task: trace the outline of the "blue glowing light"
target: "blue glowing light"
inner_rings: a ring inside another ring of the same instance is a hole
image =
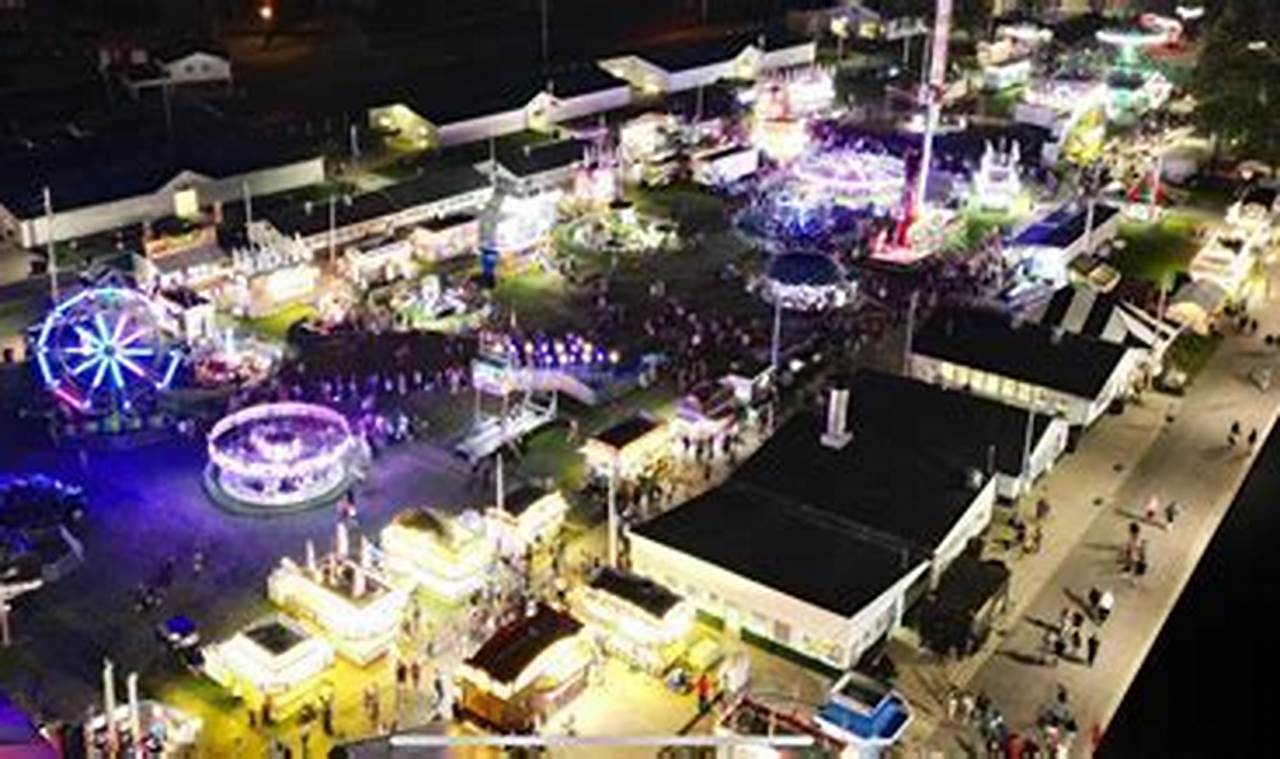
[[[138,393],[148,388],[166,389],[172,382],[181,359],[180,351],[162,348],[150,302],[138,292],[122,288],[110,287],[84,291],[61,303],[48,314],[36,341],[36,361],[46,387],[65,403],[81,412],[115,407],[131,409]]]

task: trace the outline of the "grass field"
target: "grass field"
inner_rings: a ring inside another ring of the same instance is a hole
[[[1190,261],[1200,246],[1196,236],[1198,222],[1189,216],[1177,214],[1171,214],[1157,223],[1126,222],[1121,224],[1118,238],[1124,241],[1125,246],[1114,258],[1113,262],[1124,275],[1146,280],[1161,286],[1170,287],[1179,273],[1187,272]]]
[[[312,306],[300,303],[289,306],[273,314],[259,318],[246,320],[246,325],[252,330],[266,338],[274,340],[285,340],[290,327],[297,322],[313,315],[315,311]]]

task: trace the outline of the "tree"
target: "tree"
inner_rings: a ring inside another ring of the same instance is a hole
[[[1223,147],[1241,158],[1258,160],[1270,164],[1280,164],[1280,132],[1275,128],[1280,122],[1280,9],[1274,8],[1274,0],[1229,0],[1206,35],[1192,82],[1192,90],[1198,101],[1195,120],[1202,129],[1218,137]]]

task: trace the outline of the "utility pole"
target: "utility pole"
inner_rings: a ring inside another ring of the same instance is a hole
[[[545,69],[549,60],[549,35],[548,12],[548,4],[549,0],[541,0],[540,5],[541,46],[542,56],[542,63]]]
[[[1022,461],[1022,476],[1027,477],[1029,472],[1032,449],[1036,411],[1036,401],[1033,400],[1028,410],[1026,429],[1025,431]],[[1028,477],[1028,485],[1031,479]]]
[[[909,302],[903,352],[902,371],[904,375],[910,376],[910,357],[912,350],[915,319],[918,302],[919,291],[913,289]]]
[[[610,464],[608,491],[608,562],[610,567],[617,568],[618,564],[618,518],[617,497],[618,459],[620,452],[615,451]]]
[[[329,230],[328,237],[329,261],[332,266],[336,257],[336,193],[331,193],[329,199]]]
[[[47,259],[47,268],[50,280],[50,292],[52,301],[56,304],[59,298],[57,275],[56,249],[54,237],[54,214],[50,187],[46,186],[43,189],[43,202],[46,222],[45,226]]]
[[[1089,168],[1084,176],[1086,199],[1085,250],[1086,253],[1092,253],[1093,233],[1095,222],[1095,212],[1097,185],[1100,177],[1101,163],[1096,161]]]
[[[249,230],[253,222],[251,189],[248,180],[242,182],[242,194],[245,212],[245,221],[246,239],[248,239]]]
[[[166,129],[166,136],[169,149],[172,151],[174,147],[173,134],[173,121],[170,90],[170,86],[167,80],[161,86]]]
[[[782,321],[782,306],[780,294],[774,293],[774,317],[772,331],[770,355],[770,363],[774,377],[776,383],[779,372],[781,331]]]

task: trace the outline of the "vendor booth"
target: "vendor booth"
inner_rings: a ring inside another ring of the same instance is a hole
[[[904,698],[886,685],[852,669],[838,681],[830,693],[828,701],[815,716],[815,722],[824,733],[856,750],[859,757],[876,757],[899,741],[912,717],[909,705]]]
[[[670,449],[670,433],[668,425],[664,422],[638,415],[629,418],[604,430],[587,441],[581,450],[591,471],[606,477],[615,470],[620,477],[627,479],[640,474],[665,458]]]
[[[589,633],[600,642],[602,648],[634,665],[653,673],[661,673],[684,652],[693,628],[695,613],[692,606],[670,590],[654,581],[628,572],[605,567],[588,584],[574,589],[570,595],[570,605],[576,615],[586,623]]]
[[[551,492],[530,484],[502,496],[498,503],[486,512],[486,519],[489,535],[502,554],[520,556],[533,547],[550,542],[563,525],[568,509],[568,503],[558,489]]]
[[[461,664],[457,672],[460,695],[459,709],[462,714],[487,727],[506,732],[531,732],[585,688],[592,656],[589,643],[580,633],[582,624],[569,615],[540,604],[533,612],[497,630],[476,653]]]
[[[730,432],[735,426],[740,401],[734,389],[725,379],[717,381],[706,381],[695,386],[678,402],[675,421],[676,432],[681,435],[697,439],[713,438]]]
[[[400,512],[381,532],[381,546],[389,569],[408,583],[422,588],[447,601],[457,603],[466,599],[484,585],[496,559],[495,546],[486,533],[483,520],[477,512],[469,511],[456,516],[448,516],[423,507]]]
[[[407,592],[390,585],[352,557],[334,553],[317,560],[310,543],[305,567],[286,557],[268,578],[268,596],[272,601],[318,626],[337,652],[357,664],[364,665],[380,657],[391,649],[409,600]]]
[[[226,641],[204,648],[205,673],[244,702],[250,710],[267,712],[274,719],[284,719],[295,713],[307,702],[322,693],[325,678],[334,662],[334,652],[328,643],[309,633],[294,620],[279,614],[263,618],[251,624]]]

